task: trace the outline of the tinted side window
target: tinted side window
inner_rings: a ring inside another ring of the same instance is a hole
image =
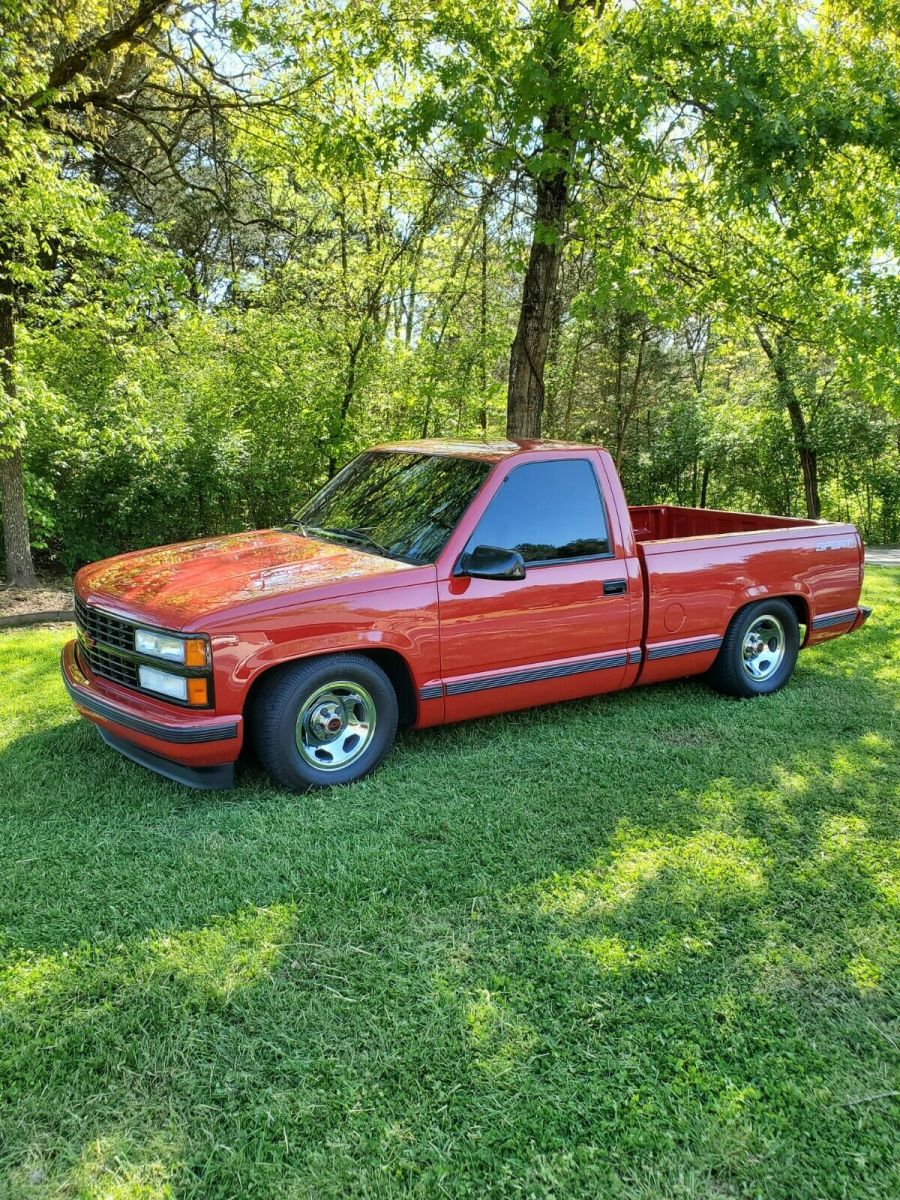
[[[519,551],[527,562],[562,560],[609,553],[610,548],[604,511],[593,467],[584,459],[526,464],[512,470],[492,500],[468,543],[467,551],[478,545],[491,545]]]

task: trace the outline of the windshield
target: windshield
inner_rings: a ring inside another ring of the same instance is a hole
[[[370,451],[354,459],[298,513],[294,523],[306,534],[342,541],[395,558],[425,563],[433,562],[492,466],[480,460],[405,452]]]

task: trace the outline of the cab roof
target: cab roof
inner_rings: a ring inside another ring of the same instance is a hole
[[[480,442],[476,441],[444,439],[422,439],[385,443],[371,447],[376,451],[399,452],[471,458],[494,462],[513,455],[541,450],[572,451],[598,450],[597,445],[544,439],[515,439]]]

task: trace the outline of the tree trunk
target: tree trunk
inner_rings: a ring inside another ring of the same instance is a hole
[[[799,450],[800,463],[803,476],[805,497],[808,517],[818,519],[821,515],[821,506],[818,488],[818,474],[817,451],[808,445],[800,445]],[[795,439],[799,436],[795,433]],[[800,418],[802,422],[802,412]]]
[[[780,338],[775,339],[774,347],[762,327],[757,326],[756,331],[759,342],[770,361],[777,382],[779,395],[787,410],[791,425],[794,443],[802,475],[807,513],[809,518],[818,519],[822,513],[818,487],[818,472],[817,451],[812,441],[800,399],[785,363],[785,349]]]
[[[638,348],[638,355],[634,373],[627,396],[624,395],[624,378],[625,358],[628,352],[627,333],[624,322],[624,317],[621,313],[618,318],[619,322],[617,373],[617,426],[615,452],[614,456],[617,472],[621,469],[624,457],[626,439],[632,419],[638,407],[640,387],[643,375],[645,351],[649,335],[646,329],[641,332]]]
[[[0,457],[0,494],[2,498],[4,545],[7,577],[13,585],[25,587],[36,585],[36,580],[31,553],[28,523],[25,505],[22,457],[18,448]],[[15,351],[15,313],[11,282],[0,277],[0,386],[11,404],[16,396],[14,371]]]
[[[488,235],[486,215],[482,214],[481,222],[480,275],[480,385],[481,394],[479,400],[478,419],[483,437],[486,437],[487,425],[487,400],[488,378],[487,345],[488,315]]]
[[[584,339],[584,324],[579,322],[576,330],[575,343],[566,388],[566,403],[562,430],[563,438],[567,440],[571,438],[572,430],[572,420],[576,388]]]
[[[517,330],[511,349],[508,386],[507,435],[512,438],[535,438],[540,436],[544,401],[544,370],[552,324],[553,304],[558,282],[569,193],[568,171],[561,169],[548,178],[538,177],[536,188],[536,209],[529,259],[524,282]],[[566,138],[568,134],[568,116],[564,109],[557,106],[551,110],[545,128],[545,140]]]
[[[415,320],[417,296],[417,286],[418,260],[416,260],[410,279],[408,293],[408,299],[405,306],[405,319],[404,342],[407,349],[412,347],[415,325]]]
[[[28,523],[25,505],[22,460],[20,451],[16,450],[0,460],[0,489],[2,493],[4,544],[7,577],[14,586],[32,587],[37,584],[31,554]]]
[[[550,315],[550,327],[544,369],[545,373],[549,369],[552,375],[557,373],[559,362],[562,328],[562,293],[565,283],[563,264],[561,259],[557,282],[552,292]],[[558,420],[559,382],[557,378],[555,387],[551,387],[549,393],[545,390],[545,403],[542,421],[542,432],[544,427],[551,431],[556,429]]]
[[[349,348],[348,368],[336,426],[335,439],[342,439],[349,411],[355,395],[357,378],[358,360],[364,343],[365,329],[365,324],[357,339]],[[329,456],[328,467],[328,479],[333,478],[337,471],[337,451],[333,449]]]
[[[541,433],[545,394],[544,371],[551,334],[571,185],[574,150],[572,118],[580,101],[564,86],[558,86],[563,78],[566,49],[575,36],[574,15],[588,0],[555,0],[555,17],[548,27],[548,36],[538,60],[551,82],[538,162],[546,155],[553,168],[535,170],[535,212],[530,253],[524,281],[516,334],[511,348],[508,383],[507,435],[512,438],[537,438]],[[590,0],[595,19],[603,14],[606,0]]]
[[[707,506],[708,487],[711,471],[711,464],[708,462],[704,462],[702,474],[700,496],[699,507],[704,510]]]

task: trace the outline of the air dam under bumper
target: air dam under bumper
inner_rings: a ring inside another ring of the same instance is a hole
[[[166,777],[196,788],[220,789],[233,787],[234,764],[242,745],[242,718],[209,716],[187,710],[164,711],[160,702],[135,703],[124,689],[85,673],[78,659],[76,641],[71,641],[62,649],[61,666],[64,683],[79,712],[96,725],[101,736],[106,743],[130,759]]]

